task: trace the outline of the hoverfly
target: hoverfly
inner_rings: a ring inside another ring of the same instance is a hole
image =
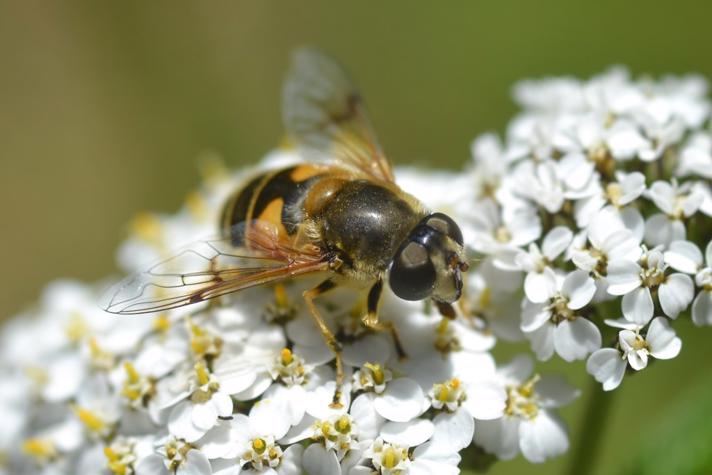
[[[462,274],[468,267],[463,246],[463,236],[457,224],[445,214],[429,211],[415,198],[398,187],[390,164],[379,145],[367,116],[361,96],[342,67],[333,59],[314,49],[301,49],[296,52],[283,89],[283,117],[288,137],[310,161],[262,173],[252,178],[227,200],[222,211],[219,239],[194,243],[172,257],[121,283],[107,299],[106,312],[129,315],[162,311],[204,301],[254,286],[278,282],[304,275],[325,274],[322,282],[302,295],[336,362],[336,391],[333,404],[338,405],[344,376],[340,343],[325,323],[313,300],[339,286],[348,285],[368,290],[366,313],[361,321],[371,330],[390,332],[400,356],[405,356],[392,322],[379,322],[378,309],[385,278],[397,297],[407,300],[433,299],[443,315],[453,318],[455,312],[450,304],[458,300],[462,289]]]

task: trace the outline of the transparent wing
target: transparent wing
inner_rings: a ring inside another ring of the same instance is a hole
[[[240,225],[246,229],[244,246],[235,247],[229,238],[197,241],[179,250],[171,257],[155,264],[146,270],[128,277],[106,294],[102,306],[107,312],[125,315],[139,314],[163,311],[204,301],[244,289],[305,274],[328,270],[328,262],[317,247],[308,245],[297,249],[282,241],[272,225],[260,222]]]
[[[394,177],[391,165],[381,149],[367,115],[361,95],[341,65],[323,52],[310,48],[302,48],[295,52],[283,89],[283,116],[286,130],[291,139],[311,155],[322,156],[383,181],[394,182]]]

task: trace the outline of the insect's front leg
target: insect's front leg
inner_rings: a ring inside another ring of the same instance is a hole
[[[392,322],[379,322],[378,307],[382,293],[383,287],[383,282],[380,278],[372,287],[368,293],[367,302],[367,314],[361,319],[367,327],[376,331],[389,331],[392,337],[399,359],[405,359],[407,355],[402,345],[396,329]]]
[[[451,320],[455,319],[457,316],[457,314],[454,306],[448,303],[441,302],[433,300],[437,306],[438,310],[442,316]]]
[[[342,347],[331,330],[327,326],[317,309],[313,301],[317,297],[333,289],[337,286],[333,279],[329,278],[313,288],[304,292],[303,296],[310,311],[327,345],[335,355],[336,369],[336,389],[330,406],[334,408],[340,408],[344,405],[341,403],[344,374],[342,356]]]

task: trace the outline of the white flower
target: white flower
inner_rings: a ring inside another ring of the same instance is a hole
[[[612,208],[606,207],[595,214],[588,225],[586,235],[590,245],[586,246],[575,238],[571,255],[572,261],[578,268],[591,273],[599,279],[606,278],[610,266],[622,260],[637,260],[641,253],[640,240],[625,224],[622,215]]]
[[[679,273],[667,274],[668,266],[665,262],[663,253],[658,248],[644,252],[638,262],[623,260],[610,264],[608,269],[609,293],[613,295],[623,295],[622,306],[624,316],[630,321],[642,326],[652,319],[654,305],[651,291],[657,290],[658,299],[665,314],[672,318],[676,318],[681,311],[685,310],[692,300],[694,291],[694,286],[691,278],[685,274]]]
[[[404,377],[394,379],[390,370],[377,363],[365,363],[353,376],[353,386],[356,391],[366,391],[367,396],[372,399],[374,408],[378,414],[388,420],[398,422],[408,422],[423,413],[426,401],[421,387],[412,379]]]
[[[579,227],[584,227],[588,225],[592,217],[596,216],[597,212],[606,206],[611,205],[617,209],[622,209],[636,200],[642,194],[645,189],[645,178],[643,174],[639,172],[634,172],[627,174],[619,171],[616,175],[616,180],[609,183],[603,187],[597,183],[597,187],[596,191],[592,196],[576,201],[575,208],[575,212],[576,222]]]
[[[597,381],[602,383],[604,391],[610,391],[619,386],[625,373],[627,364],[636,371],[644,369],[648,363],[648,358],[651,356],[657,359],[672,359],[679,354],[682,343],[670,326],[669,321],[663,317],[656,317],[650,324],[644,337],[640,334],[642,327],[635,324],[612,322],[608,323],[617,326],[622,326],[626,328],[619,332],[618,342],[619,348],[604,348],[592,353],[587,362],[587,370]]]
[[[514,256],[518,250],[518,246],[523,246],[537,239],[541,233],[541,224],[535,211],[530,208],[521,208],[503,216],[496,203],[490,199],[484,199],[473,206],[466,217],[467,221],[474,231],[474,235],[471,244],[476,251],[493,256],[495,265],[504,269],[515,269]]]
[[[520,251],[516,256],[516,261],[520,268],[527,273],[524,283],[524,290],[526,295],[529,300],[535,303],[541,303],[547,300],[549,296],[548,287],[548,278],[544,273],[545,269],[550,269],[556,259],[564,252],[571,242],[573,238],[572,231],[563,226],[558,226],[548,232],[543,241],[541,251],[535,242],[529,245],[528,252]]]
[[[700,289],[692,304],[692,320],[697,326],[712,325],[712,241],[708,242],[705,251],[705,262],[703,263],[702,254],[695,244],[688,241],[675,241],[670,244],[668,251],[664,253],[665,260],[671,267],[682,272],[695,276],[695,283]]]
[[[712,137],[709,133],[701,132],[692,136],[688,141],[680,153],[680,161],[676,170],[676,176],[697,175],[712,181]]]
[[[586,272],[579,270],[572,272],[564,278],[558,276],[550,269],[545,269],[542,288],[545,296],[542,303],[524,302],[522,312],[522,328],[538,358],[542,360],[548,360],[555,352],[567,361],[585,358],[589,353],[599,348],[601,344],[601,334],[596,325],[578,312],[590,302],[596,290],[594,281]]]
[[[471,145],[471,154],[473,158],[474,166],[472,176],[475,181],[474,189],[476,198],[495,197],[503,179],[508,172],[508,157],[505,155],[501,141],[497,135],[491,133],[487,133],[475,139]]]
[[[233,402],[229,395],[221,389],[220,382],[214,374],[210,374],[203,362],[196,364],[194,369],[195,373],[190,377],[188,390],[179,394],[185,398],[172,407],[168,420],[168,428],[171,434],[188,442],[196,441],[217,424],[219,417],[228,417],[232,415],[233,409]]]
[[[135,467],[135,471],[136,475],[209,475],[213,473],[209,461],[205,455],[190,444],[174,439],[166,439],[161,446],[157,449],[157,453],[151,454],[139,460]]]
[[[567,451],[569,443],[565,427],[552,410],[568,403],[578,396],[578,391],[571,389],[561,378],[532,376],[532,361],[526,357],[519,357],[499,370],[500,377],[507,388],[507,402],[504,418],[488,421],[477,421],[477,431],[475,443],[501,459],[508,460],[515,457],[520,451],[528,461],[539,463]]]
[[[688,184],[679,185],[674,181],[670,183],[663,181],[655,181],[645,193],[646,197],[652,201],[663,213],[653,214],[645,223],[645,240],[650,246],[667,245],[674,240],[684,240],[686,236],[686,228],[682,220],[688,218],[698,211],[704,200],[704,193]]]

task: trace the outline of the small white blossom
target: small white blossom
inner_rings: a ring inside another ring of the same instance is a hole
[[[641,333],[642,327],[635,324],[626,323],[620,324],[612,321],[613,325],[625,327],[619,332],[618,341],[618,348],[604,348],[592,353],[587,362],[587,370],[595,379],[603,384],[603,390],[610,391],[619,386],[625,373],[627,365],[638,372],[647,366],[650,356],[659,359],[671,359],[677,356],[681,349],[682,342],[676,335],[665,317],[656,317],[651,322],[644,337]]]
[[[658,299],[665,314],[672,318],[676,318],[681,311],[685,310],[692,300],[694,287],[691,277],[681,273],[667,273],[668,266],[665,261],[663,253],[658,249],[644,251],[638,262],[625,260],[609,265],[608,279],[609,283],[608,292],[613,295],[623,295],[622,306],[624,316],[632,322],[642,325],[648,324],[653,315],[654,304],[651,291],[657,290]]]

